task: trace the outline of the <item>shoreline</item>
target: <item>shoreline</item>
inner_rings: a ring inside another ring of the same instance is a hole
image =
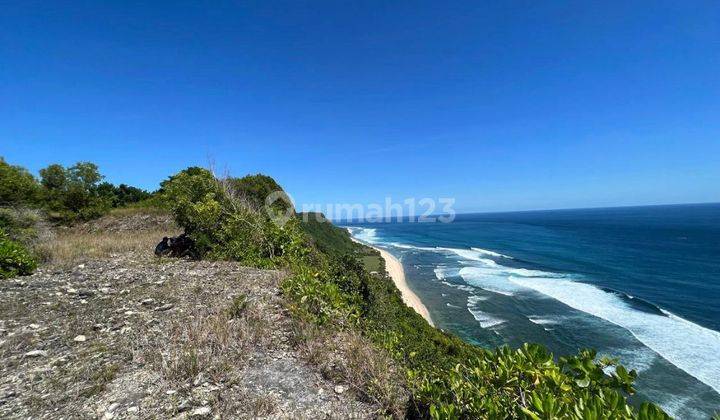
[[[384,249],[367,244],[358,240],[351,236],[352,240],[374,249],[378,251],[385,262],[385,269],[397,288],[400,290],[403,302],[409,307],[413,309],[420,315],[434,328],[434,324],[426,307],[415,293],[411,290],[406,281],[403,266],[399,259]]]

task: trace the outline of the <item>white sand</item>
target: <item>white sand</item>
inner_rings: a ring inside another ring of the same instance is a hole
[[[401,292],[403,300],[407,306],[412,308],[424,318],[432,327],[434,325],[427,309],[419,298],[409,287],[406,281],[402,264],[398,259],[387,251],[379,248],[373,247],[374,249],[378,250],[385,261],[386,269],[388,273],[393,280],[396,286]]]
[[[396,286],[401,292],[402,298],[405,304],[413,309],[419,314],[432,326],[434,325],[427,309],[419,298],[409,287],[405,278],[403,265],[397,258],[387,251],[382,249],[357,240],[354,238],[350,238],[354,241],[370,247],[378,251],[384,259],[387,271]]]

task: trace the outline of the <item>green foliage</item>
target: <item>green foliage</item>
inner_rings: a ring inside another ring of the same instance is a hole
[[[28,205],[36,203],[39,200],[40,188],[35,178],[25,169],[19,166],[10,165],[0,156],[0,206],[7,206]]]
[[[80,220],[90,220],[101,216],[108,212],[112,205],[111,200],[107,197],[102,196],[99,189],[100,181],[104,178],[99,172],[98,166],[90,162],[79,162],[71,167],[65,168],[57,164],[50,165],[40,171],[41,181],[43,187],[43,205],[46,209],[51,219],[65,223],[69,223]]]
[[[247,307],[248,304],[246,294],[240,294],[234,298],[230,306],[227,311],[229,319],[235,319],[240,317]]]
[[[0,230],[0,279],[4,278],[8,278],[20,275],[29,275],[36,269],[37,263],[34,257],[24,246],[17,242],[10,239],[4,231]]]
[[[329,255],[338,256],[348,254],[353,254],[364,247],[350,240],[350,236],[347,231],[336,227],[321,213],[316,213],[301,213],[297,214],[297,218],[302,222],[301,227],[310,238],[312,242],[320,251]]]
[[[292,276],[285,280],[282,284],[283,293],[287,296],[291,303],[290,308],[295,314],[303,319],[322,325],[327,325],[339,328],[357,325],[361,314],[360,298],[358,294],[348,293],[330,276],[328,271],[321,269],[315,269],[307,265],[297,265]]]
[[[571,368],[565,363],[556,364],[551,354],[541,345],[527,344],[514,351],[504,346],[493,351],[481,350],[478,355],[458,364],[450,369],[429,369],[409,371],[411,382],[417,384],[416,391],[417,403],[421,409],[426,408],[433,418],[518,418],[544,419],[553,418],[584,419],[631,419],[635,418],[664,419],[669,418],[654,406],[648,405],[642,415],[627,403],[623,390],[630,388],[635,375],[603,375],[601,368],[614,365],[596,361],[594,351],[583,351],[577,356],[572,357]]]
[[[58,164],[52,164],[40,170],[40,178],[39,182],[24,168],[7,164],[0,156],[0,207],[42,208],[52,220],[63,223],[88,220],[105,215],[112,207],[122,207],[149,200],[152,195],[144,190],[123,184],[118,186],[102,181],[104,178],[95,164],[90,162],[79,162],[68,168]]]
[[[400,293],[389,277],[369,274],[358,258],[368,254],[367,248],[353,243],[346,232],[318,219],[293,218],[283,225],[277,225],[258,205],[265,193],[280,187],[268,177],[256,176],[237,179],[218,180],[208,171],[197,168],[189,168],[163,182],[162,196],[172,210],[176,220],[196,242],[198,254],[208,258],[236,260],[257,267],[286,267],[292,274],[283,281],[281,287],[292,312],[302,319],[334,329],[356,329],[382,348],[404,368],[413,403],[410,416],[425,418],[518,418],[541,419],[557,418],[590,419],[622,418],[663,419],[668,417],[654,405],[645,404],[635,411],[627,402],[627,396],[634,392],[632,385],[636,375],[608,359],[596,360],[595,351],[586,350],[558,361],[542,346],[528,344],[516,350],[504,347],[489,351],[465,342],[454,336],[429,326],[422,317],[403,303]],[[232,313],[241,313],[245,301],[241,299],[232,304]],[[604,371],[613,368],[615,372],[607,376]]]
[[[41,219],[40,214],[35,210],[19,207],[0,207],[0,230],[4,231],[10,239],[26,244],[33,242],[36,238],[37,234],[37,226]]]
[[[240,178],[232,178],[230,184],[233,190],[243,195],[251,204],[254,208],[259,209],[264,208],[266,199],[270,195],[277,192],[284,192],[281,186],[272,178],[268,176],[260,174],[250,175]],[[283,213],[290,209],[294,212],[292,204],[288,201],[280,198],[272,203],[273,210]]]
[[[250,265],[260,267],[271,267],[288,266],[293,261],[302,260],[308,252],[304,235],[297,220],[292,219],[283,225],[279,225],[272,221],[268,215],[248,205],[243,196],[232,189],[237,184],[234,179],[219,181],[209,171],[197,168],[188,168],[163,182],[163,198],[173,213],[176,221],[196,243],[196,252],[200,257],[235,260]]]
[[[97,192],[99,196],[109,201],[112,207],[117,208],[135,204],[147,200],[151,197],[150,193],[144,190],[124,184],[117,186],[107,182],[103,182],[97,186]]]

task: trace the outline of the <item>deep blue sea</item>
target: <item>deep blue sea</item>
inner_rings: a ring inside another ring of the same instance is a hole
[[[638,399],[651,399],[677,418],[707,418],[720,409],[720,204],[705,204],[457,215],[452,223],[411,223],[407,219],[388,223],[346,223],[355,238],[386,249],[402,260],[408,283],[426,305],[436,325],[480,346],[519,345],[526,341],[545,344],[559,357],[592,346],[602,355],[611,355],[638,372]]]

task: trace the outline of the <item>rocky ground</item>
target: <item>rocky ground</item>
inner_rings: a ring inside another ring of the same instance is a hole
[[[149,252],[120,254],[63,268],[44,267],[32,276],[0,281],[0,418],[213,418],[366,418],[375,416],[376,406],[359,401],[347,384],[330,381],[299,352],[293,322],[284,308],[278,287],[283,272],[252,269],[227,262],[198,262],[150,257]]]

